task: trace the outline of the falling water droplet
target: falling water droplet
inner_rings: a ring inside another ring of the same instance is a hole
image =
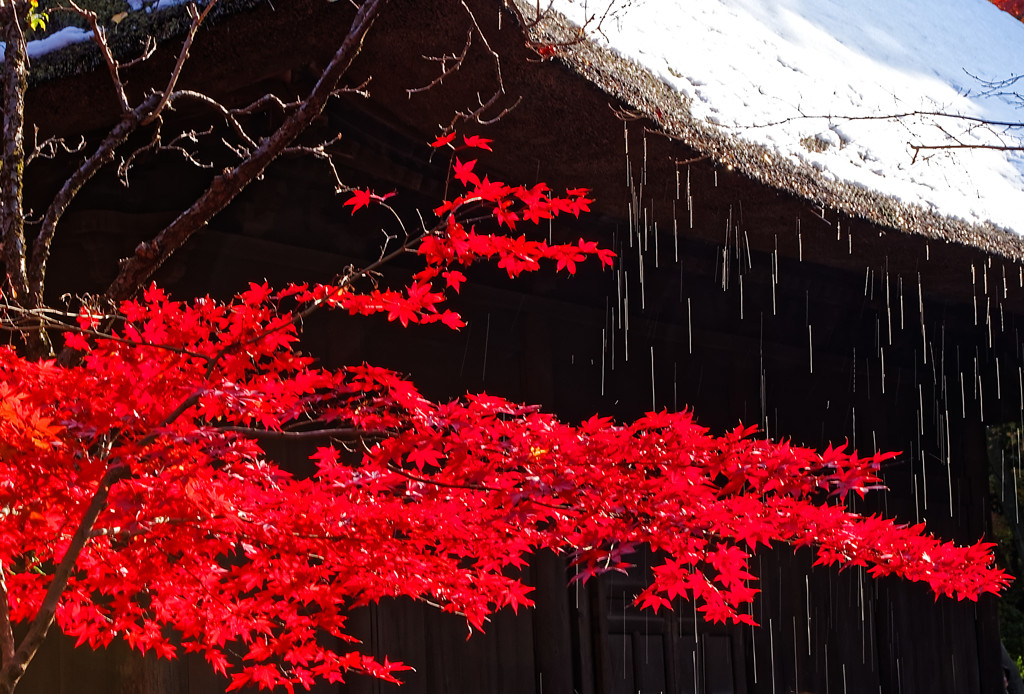
[[[890,297],[891,293],[891,286],[890,275],[888,271],[885,272],[885,296],[887,320],[887,344],[891,346],[892,344],[892,313]]]
[[[490,320],[491,316],[489,312],[487,315],[485,333],[485,342],[483,356],[482,374],[481,379],[486,381],[487,358],[488,356],[489,342]]]
[[[915,523],[920,523],[920,512],[918,492],[918,478],[915,472],[913,476],[913,487],[915,507]]]
[[[606,363],[607,345],[607,332],[606,328],[602,328],[601,370],[600,394],[603,398],[605,394]]]
[[[805,606],[807,618],[806,620],[807,628],[807,655],[811,656],[811,620],[811,606],[809,580],[809,575],[805,573]]]
[[[809,373],[813,375],[813,346],[812,331],[812,327],[809,322],[807,326],[808,330],[808,337],[809,359]]]
[[[675,201],[673,201],[673,235],[674,257],[675,262],[678,264],[679,260],[678,227],[678,223],[676,205]]]
[[[624,349],[624,359],[628,364],[629,358],[628,344],[629,330],[629,291],[628,272],[623,270],[623,304],[622,313],[624,326],[623,327]]]
[[[879,352],[880,358],[880,382],[881,392],[884,396],[885,392],[885,355],[884,348],[880,348]]]
[[[796,221],[796,226],[798,246],[798,259],[801,263],[803,259],[802,244],[802,237],[800,220],[798,217]]]
[[[692,320],[691,299],[687,296],[687,325],[688,347],[688,353],[692,355]],[[1024,389],[1022,389],[1022,393],[1024,393]],[[1021,398],[1024,398],[1023,394]]]
[[[645,267],[643,254],[643,250],[641,248],[639,251],[638,269],[641,300],[641,310],[646,309],[646,294],[645,271]]]
[[[794,685],[796,690],[800,691],[799,682],[799,665],[798,654],[796,648],[796,644],[798,643],[797,632],[796,618],[794,614],[792,617],[793,643],[794,647],[793,651],[794,667]]]
[[[904,310],[903,289],[902,276],[898,276],[897,283],[897,292],[899,300],[899,321],[900,331],[904,330]]]
[[[678,404],[678,363],[673,361],[673,411],[677,412],[679,411]]]

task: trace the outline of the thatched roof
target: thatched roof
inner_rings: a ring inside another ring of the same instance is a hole
[[[161,42],[184,34],[190,23],[185,4],[154,0],[133,0],[132,4],[125,0],[84,0],[78,5],[96,13],[115,57],[125,60],[137,57],[143,50],[149,39]],[[30,77],[30,85],[78,74],[101,66],[102,59],[98,50],[91,41],[77,41],[33,59]],[[29,40],[41,40],[69,27],[88,29],[88,23],[80,16],[64,11],[48,11],[49,21],[45,29]],[[242,10],[251,8],[266,0],[219,0],[209,19],[212,24]],[[40,4],[41,9],[48,10],[63,5],[59,0],[43,0]]]
[[[945,215],[923,205],[898,200],[882,193],[826,175],[808,164],[795,162],[764,146],[733,136],[711,123],[693,117],[686,98],[643,66],[589,38],[580,38],[578,27],[556,11],[548,11],[542,20],[531,28],[531,36],[537,43],[560,45],[557,52],[558,59],[639,115],[653,122],[665,134],[682,142],[727,167],[736,170],[777,189],[798,195],[817,205],[868,221],[883,228],[965,245],[1016,260],[1024,260],[1024,239],[1019,235],[990,223],[971,223]],[[536,11],[532,4],[517,0],[526,16]]]
[[[908,233],[916,236],[959,244],[1016,261],[1024,259],[1024,241],[1020,236],[990,224],[974,224],[943,215],[924,206],[901,201],[878,192],[825,175],[814,168],[777,155],[768,148],[736,138],[706,121],[692,117],[686,98],[647,69],[588,38],[580,39],[576,27],[553,11],[529,30],[537,43],[560,44],[553,59],[589,81],[614,101],[648,123],[648,127],[707,157],[725,171],[734,171],[777,190],[806,200],[811,205],[876,225],[881,229]],[[188,19],[181,4],[156,11],[134,10],[123,0],[94,0],[85,3],[105,20],[111,45],[122,57],[138,54],[148,35],[162,40],[182,34]],[[33,61],[33,82],[39,84],[97,67],[101,58],[90,43],[78,43]],[[261,64],[264,73],[271,71],[273,62],[290,53],[286,42],[309,35],[309,43],[326,40],[319,36],[328,32],[313,19],[309,27],[294,27],[294,36],[276,37],[252,62]],[[219,0],[217,12],[211,18],[213,27],[225,24],[229,15],[258,7],[265,17],[302,13],[298,10],[275,8],[265,0]],[[47,97],[53,122],[69,118],[64,109],[80,111],[74,100],[58,109],[56,97]],[[75,114],[89,127],[96,127],[106,116]],[[209,50],[214,54],[228,53],[232,48],[223,44]],[[216,65],[204,79],[215,80],[220,76]],[[520,1],[527,15],[536,5]],[[54,28],[59,27],[62,15],[54,14]],[[423,21],[399,18],[399,25]],[[338,14],[335,7],[315,12]],[[249,40],[257,28],[247,27]],[[204,70],[210,68],[210,58],[206,58]]]

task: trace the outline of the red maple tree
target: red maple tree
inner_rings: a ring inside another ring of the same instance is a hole
[[[582,580],[604,571],[626,568],[631,548],[645,542],[659,553],[653,581],[635,600],[657,611],[678,597],[695,601],[708,620],[754,623],[747,607],[756,593],[748,563],[756,546],[779,541],[814,548],[818,563],[867,566],[870,573],[927,582],[937,593],[969,599],[1003,588],[1009,578],[994,566],[988,544],[959,547],[893,521],[850,513],[842,501],[880,485],[877,471],[891,453],[862,457],[838,447],[819,452],[754,437],[753,427],[712,435],[687,412],[652,412],[627,425],[596,416],[575,426],[533,408],[485,394],[432,403],[398,373],[366,364],[326,370],[296,349],[301,321],[313,311],[330,308],[400,322],[463,325],[444,300],[467,280],[459,267],[490,259],[512,276],[548,265],[571,274],[588,257],[610,266],[614,256],[588,240],[559,246],[518,233],[517,226],[587,211],[590,201],[582,188],[554,196],[546,185],[510,186],[476,173],[476,159],[453,158],[453,176],[463,192],[437,206],[438,225],[407,240],[396,253],[416,252],[423,265],[403,288],[382,288],[366,281],[371,266],[324,284],[292,285],[279,290],[256,283],[227,303],[204,299],[174,301],[155,285],[114,312],[83,311],[65,335],[65,347],[78,353],[72,364],[26,359],[7,347],[0,350],[0,691],[12,692],[51,624],[93,648],[121,638],[134,647],[168,657],[196,651],[232,680],[229,688],[308,685],[358,672],[392,680],[406,666],[364,653],[345,628],[348,609],[399,595],[430,600],[481,629],[494,610],[532,605],[529,588],[514,570],[541,548],[570,553]],[[298,478],[268,460],[258,442],[264,437],[299,438],[310,434],[339,441],[316,449],[314,475]],[[352,212],[390,196],[353,190]],[[339,651],[323,646],[322,632],[350,645]],[[459,147],[490,149],[488,141],[470,135]],[[12,623],[29,624],[20,643],[13,638]],[[451,133],[433,143],[438,149],[456,145]],[[343,442],[362,441],[364,453],[353,454]]]

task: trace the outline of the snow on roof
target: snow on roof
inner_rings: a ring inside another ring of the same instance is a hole
[[[694,122],[728,137],[764,146],[783,160],[818,171],[820,178],[872,191],[941,216],[959,218],[972,225],[988,222],[1024,236],[1024,153],[988,148],[1024,145],[1024,128],[991,125],[970,119],[1007,123],[1024,120],[1024,77],[1013,83],[1024,71],[1024,25],[984,0],[706,0],[683,2],[658,0],[619,0],[595,29],[596,19],[586,26],[594,41],[642,65],[683,98]],[[554,0],[553,8],[578,24],[594,13],[594,0]],[[987,148],[945,148],[950,145],[975,145]]]
[[[91,40],[92,36],[92,31],[75,26],[65,26],[41,38],[29,40],[27,46],[27,50],[30,60],[39,58],[60,50],[70,45]],[[156,10],[162,10],[182,4],[188,0],[127,0],[130,10],[134,12],[143,11],[150,13]],[[2,52],[4,48],[4,42],[0,42],[0,63],[3,59]]]

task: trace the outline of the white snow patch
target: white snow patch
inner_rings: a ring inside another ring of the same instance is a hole
[[[74,27],[65,27],[42,39],[30,40],[27,45],[28,54],[30,59],[38,58],[50,52],[59,50],[71,44],[90,40],[92,36],[91,30]],[[183,4],[191,0],[127,0],[130,10],[139,11],[144,9],[147,13],[166,9]],[[5,44],[0,41],[0,63],[3,59],[2,53]],[[205,4],[201,0],[198,4]]]
[[[595,36],[620,53],[639,62],[691,100],[693,117],[713,123],[732,135],[773,148],[781,155],[829,171],[834,177],[971,222],[990,221],[1024,235],[1024,155],[985,147],[1024,146],[1024,128],[986,125],[966,118],[1012,123],[1024,121],[1024,101],[1013,93],[1024,93],[1024,77],[1003,89],[991,89],[991,83],[1024,75],[1024,25],[984,0],[753,0],[707,0],[679,2],[660,0],[620,0],[617,12],[603,22]],[[554,0],[554,9],[582,24],[585,0]],[[970,145],[976,148],[914,150],[914,146]]]
[[[27,49],[29,60],[34,59],[53,51],[59,50],[69,45],[90,40],[92,36],[91,30],[87,30],[76,27],[65,27],[44,38],[27,42]],[[3,52],[6,46],[4,42],[0,42],[0,62],[3,62]]]
[[[92,31],[76,27],[65,27],[42,39],[30,41],[27,46],[28,55],[31,60],[52,51],[59,50],[69,45],[91,40]]]

